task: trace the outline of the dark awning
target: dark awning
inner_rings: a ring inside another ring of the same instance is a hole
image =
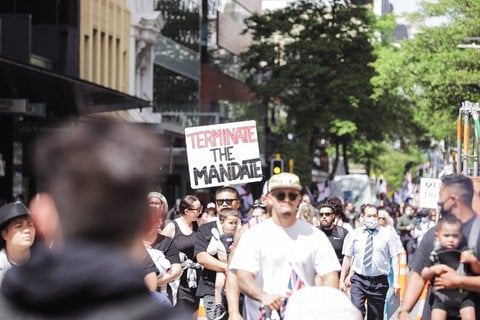
[[[0,56],[0,98],[20,98],[29,99],[30,102],[47,103],[47,114],[53,112],[60,115],[80,115],[137,108],[142,108],[150,106],[150,102],[145,100],[80,79],[56,73],[52,71],[42,68],[17,62]]]

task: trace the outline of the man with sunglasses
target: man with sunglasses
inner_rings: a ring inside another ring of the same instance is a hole
[[[331,196],[323,201],[318,205],[319,211],[319,216],[320,224],[319,229],[323,231],[329,240],[334,250],[341,265],[343,258],[342,249],[345,238],[348,233],[348,231],[344,228],[335,224],[335,221],[338,216],[335,212],[334,207],[335,209]]]
[[[218,220],[206,223],[200,226],[197,232],[197,240],[195,246],[195,255],[197,260],[204,268],[198,284],[197,292],[197,296],[202,297],[204,302],[207,318],[209,320],[220,320],[225,318],[226,314],[226,309],[224,305],[219,304],[215,304],[215,281],[217,272],[227,272],[227,264],[219,260],[207,252],[208,246],[212,237],[212,229],[216,228],[221,235],[222,228]],[[238,211],[240,204],[240,200],[238,192],[234,187],[228,186],[223,186],[216,190],[215,197],[215,201],[218,214],[225,210],[233,210]]]
[[[245,293],[244,320],[257,320],[260,316],[260,306],[272,310],[279,310],[284,306],[287,297],[295,291],[306,286],[323,285],[338,288],[338,271],[340,267],[334,251],[326,236],[315,227],[302,220],[296,219],[296,210],[301,199],[300,194],[301,188],[300,181],[297,175],[290,173],[281,173],[271,177],[269,181],[268,194],[266,198],[267,204],[271,206],[272,217],[246,231],[239,242],[229,268],[231,272],[236,273],[240,289]]]

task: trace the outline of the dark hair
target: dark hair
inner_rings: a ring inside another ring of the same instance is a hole
[[[438,221],[437,226],[437,230],[438,230],[445,224],[456,224],[460,226],[462,226],[462,223],[458,218],[451,214],[449,214],[444,216]]]
[[[136,125],[114,121],[110,119],[97,119],[78,124],[68,132],[63,131],[38,139],[35,152],[35,165],[39,188],[51,194],[57,207],[63,236],[67,241],[85,239],[91,241],[119,245],[130,245],[144,224],[148,213],[148,205],[145,196],[152,188],[159,171],[159,162],[162,157],[159,137]]]
[[[337,196],[333,196],[329,197],[325,200],[333,210],[335,215],[341,216],[343,213],[343,203],[341,199]]]
[[[215,200],[217,196],[217,195],[222,192],[227,192],[235,194],[237,200],[240,200],[240,196],[238,190],[236,188],[229,186],[223,186],[219,188],[218,188],[215,193]]]
[[[193,203],[199,201],[199,200],[196,196],[192,195],[186,195],[181,199],[179,204],[177,208],[177,216],[181,215],[185,213],[185,210],[193,208],[192,207]]]
[[[465,205],[471,206],[474,192],[473,184],[471,180],[467,177],[461,174],[450,174],[442,177],[441,179],[442,183],[442,187],[448,188],[453,187],[459,194],[460,198]]]
[[[325,200],[321,201],[316,207],[320,210],[322,208],[330,208],[333,212],[335,215],[335,210],[331,203],[328,202],[326,198]]]
[[[377,207],[371,204],[364,204],[360,207],[361,213],[361,215],[364,215],[366,210],[366,209],[371,208],[373,208],[377,210],[376,208]]]

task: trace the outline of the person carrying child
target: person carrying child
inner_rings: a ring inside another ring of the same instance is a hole
[[[441,264],[450,266],[461,274],[472,273],[476,274],[480,273],[480,266],[479,262],[471,250],[465,248],[461,229],[462,225],[461,221],[453,215],[447,215],[439,220],[435,234],[436,248],[431,254],[430,259],[434,263],[431,267],[426,267],[422,270],[421,275],[424,280],[431,280],[440,270]],[[433,288],[433,300],[431,318],[440,320],[445,319],[449,316],[455,316],[460,314],[461,319],[475,319],[475,304],[470,292],[460,288],[440,290]]]
[[[220,261],[227,263],[229,254],[232,246],[235,234],[238,228],[238,211],[231,209],[224,209],[219,214],[219,228],[215,228],[211,229],[212,237],[206,251],[213,256],[217,256]],[[226,313],[226,307],[222,297],[226,279],[226,274],[222,272],[217,272],[215,280],[215,320],[223,319]]]

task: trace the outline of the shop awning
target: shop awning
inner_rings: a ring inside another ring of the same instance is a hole
[[[0,98],[16,98],[27,99],[32,103],[46,103],[47,110],[47,114],[52,112],[61,116],[74,115],[84,115],[94,113],[123,110],[137,108],[144,108],[150,106],[150,102],[142,99],[77,78],[60,74],[49,70],[31,65],[20,63],[0,56]]]

